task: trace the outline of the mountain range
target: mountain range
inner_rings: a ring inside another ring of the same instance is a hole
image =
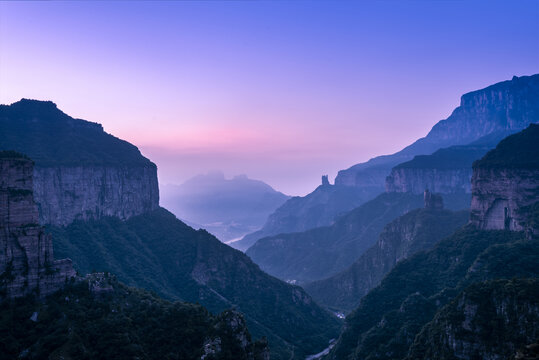
[[[227,242],[242,238],[246,234],[257,230],[262,227],[266,218],[290,197],[277,191],[262,181],[250,179],[245,175],[239,175],[227,180],[223,173],[218,171],[196,176],[179,185],[171,184],[160,186],[160,192],[161,204],[185,222],[196,228],[204,228],[223,242]]]
[[[539,272],[539,124],[539,74],[503,82],[462,96],[461,104],[448,118],[437,123],[428,135],[398,153],[381,157],[340,172],[334,186],[323,176],[321,186],[308,196],[286,199],[265,185],[245,178],[233,179],[231,188],[223,176],[208,175],[196,178],[177,193],[193,200],[191,208],[207,213],[208,219],[224,218],[224,212],[206,210],[238,200],[228,211],[231,219],[240,217],[233,209],[253,205],[266,190],[281,201],[260,230],[233,243],[247,253],[231,248],[204,229],[195,230],[160,205],[156,166],[132,145],[106,133],[100,125],[67,116],[51,102],[24,100],[0,108],[0,196],[0,353],[12,358],[158,358],[267,360],[271,359],[522,359],[533,353],[539,336]],[[205,180],[225,191],[224,202],[205,185]],[[331,313],[347,314],[344,323]],[[241,183],[246,189],[236,193],[235,185]]]
[[[537,125],[532,124],[522,132],[508,137],[473,165],[472,190],[472,222],[434,245],[430,250],[420,251],[397,263],[378,285],[362,298],[358,306],[346,319],[346,324],[337,342],[328,355],[327,359],[370,359],[513,358],[520,349],[536,340],[539,323],[537,308],[538,275],[537,264],[539,257],[537,220],[539,197],[536,191],[539,187],[539,134]],[[493,199],[503,200],[508,207],[502,208]],[[501,221],[490,221],[501,216]]]
[[[462,95],[459,105],[449,117],[436,123],[427,135],[396,153],[377,157],[339,172],[335,180],[334,190],[324,196],[319,196],[320,187],[304,197],[292,198],[270,215],[261,231],[247,235],[240,244],[244,243],[240,249],[246,249],[263,237],[307,230],[311,228],[330,225],[335,221],[335,217],[344,213],[375,197],[385,191],[386,178],[395,166],[411,160],[417,155],[429,155],[439,149],[462,145],[469,145],[481,139],[492,147],[503,137],[522,130],[530,124],[539,121],[539,74],[528,76],[514,77],[510,80],[500,82],[479,90]],[[352,201],[342,202],[336,199],[344,194],[361,194]],[[459,179],[466,178],[470,173],[460,174]],[[483,146],[481,141],[476,145]],[[421,187],[420,194],[425,189]],[[325,209],[316,211],[310,209]]]

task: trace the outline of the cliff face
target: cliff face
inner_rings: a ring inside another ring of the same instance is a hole
[[[76,276],[71,264],[71,260],[67,259],[55,261],[53,257],[53,253],[51,237],[44,232],[44,228],[39,225],[37,207],[33,199],[33,183],[32,179],[33,167],[32,161],[10,152],[0,152],[0,282],[0,296],[11,298],[21,296],[35,292],[41,296],[45,296],[61,288],[67,279]]]
[[[483,89],[464,94],[461,98],[460,104],[447,119],[438,122],[425,137],[418,140],[409,146],[394,154],[374,158],[365,163],[357,164],[345,170],[340,171],[335,181],[335,185],[363,186],[365,178],[378,179],[380,187],[393,166],[411,159],[416,155],[432,153],[438,149],[456,145],[465,145],[489,134],[502,131],[516,132],[539,120],[539,74],[529,76],[515,77],[511,80],[498,83]]]
[[[528,214],[523,210],[528,206],[537,202],[539,198],[539,171],[535,170],[515,169],[486,169],[476,168],[472,178],[472,184],[471,223],[480,229],[491,230],[501,230],[524,231],[527,226]]]
[[[471,193],[472,163],[479,159],[496,146],[500,140],[512,134],[512,131],[498,131],[482,138],[468,145],[451,147],[440,149],[430,155],[417,155],[411,160],[395,166],[386,180],[386,192],[407,192],[420,193],[427,188],[439,193],[449,194],[454,193]]]
[[[94,219],[104,216],[114,216],[124,220],[133,216],[138,215],[157,209],[159,202],[159,196],[156,167],[151,165],[132,167],[112,166],[82,166],[36,167],[34,171],[34,187],[35,199],[39,207],[39,221],[43,224],[66,225],[77,219],[83,220]]]
[[[505,139],[494,149],[474,164],[472,183],[471,223],[480,229],[494,229],[518,231],[527,230],[530,226],[531,209],[539,202],[539,125],[532,124],[526,130]]]
[[[116,216],[123,219],[157,209],[159,204],[159,198],[156,165],[141,155],[136,147],[105,132],[100,124],[72,118],[58,109],[54,103],[24,99],[8,106],[0,104],[0,150],[15,150],[28,156],[35,161],[34,178],[34,187],[35,199],[39,206],[40,223],[46,224],[65,225],[76,219],[87,219],[105,216]]]
[[[471,185],[470,181],[472,174],[472,168],[454,169],[417,168],[416,169],[408,168],[393,168],[390,175],[386,178],[386,191],[391,192],[411,192],[417,194],[421,194],[426,188],[438,193],[452,193],[456,192],[471,193]]]

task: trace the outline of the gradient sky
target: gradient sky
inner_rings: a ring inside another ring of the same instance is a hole
[[[519,75],[539,73],[539,1],[414,1],[340,2],[331,1],[207,2],[0,2],[0,103],[9,104],[23,97],[53,101],[68,115],[102,123],[106,131],[133,143],[158,166],[161,183],[179,183],[200,172],[221,168],[228,176],[242,173],[267,182],[277,189],[292,195],[309,193],[320,181],[322,173],[335,177],[337,171],[377,155],[395,152],[428,132],[437,121],[448,116],[459,103],[461,94]]]

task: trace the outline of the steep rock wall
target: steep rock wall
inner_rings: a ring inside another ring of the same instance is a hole
[[[0,151],[0,171],[0,297],[14,298],[35,292],[42,296],[48,295],[62,287],[66,280],[76,275],[69,259],[55,261],[53,257],[53,251],[51,238],[38,223],[38,211],[33,199],[32,184],[33,164],[31,160],[20,157],[6,156]]]
[[[99,218],[103,216],[114,216],[124,220],[156,209],[159,205],[159,195],[156,166],[152,164],[136,166],[105,166],[93,165],[42,167],[36,166],[34,170],[34,187],[35,199],[39,207],[39,221],[43,224],[66,225],[77,219],[87,220]]]
[[[434,192],[447,194],[456,192],[471,193],[471,185],[470,180],[472,176],[472,168],[454,169],[418,168],[394,168],[386,180],[386,192],[411,192],[415,194],[419,194],[428,189]]]
[[[539,169],[497,168],[475,168],[472,179],[471,223],[480,229],[491,230],[502,229],[517,231],[525,230],[529,215],[526,211],[527,207],[536,203],[539,198]]]

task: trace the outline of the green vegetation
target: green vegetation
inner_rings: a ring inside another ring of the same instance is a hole
[[[378,285],[383,278],[395,265],[399,259],[409,257],[418,252],[430,249],[439,241],[448,236],[467,222],[469,218],[469,212],[464,210],[457,212],[447,210],[415,209],[403,215],[386,225],[380,235],[377,242],[347,269],[331,277],[306,285],[305,289],[311,294],[316,301],[337,311],[349,312],[358,306],[361,299],[371,289]]]
[[[397,264],[378,286],[363,298],[359,306],[346,320],[347,326],[331,355],[335,359],[361,358],[366,359],[400,359],[404,358],[417,333],[434,315],[435,310],[447,303],[472,282],[476,282],[499,278],[528,277],[538,277],[539,270],[536,266],[539,254],[538,240],[526,240],[523,233],[499,231],[479,231],[469,227],[465,227],[426,252],[421,252]],[[408,311],[401,311],[407,302],[420,295],[424,305],[416,307],[408,307]]]
[[[536,340],[539,335],[539,312],[531,310],[539,308],[539,279],[517,279],[513,280],[497,280],[478,283],[467,288],[456,298],[438,312],[432,321],[427,324],[416,338],[406,359],[428,359],[451,360],[456,359],[455,350],[459,351],[459,358],[501,358],[508,359],[514,356],[519,348]]]
[[[539,124],[531,124],[528,128],[516,134],[510,136],[501,141],[495,149],[488,152],[482,159],[473,163],[474,168],[516,168],[535,169],[539,168]]]
[[[205,340],[217,338],[221,340],[222,353],[208,359],[239,359],[258,358],[264,348],[264,340],[253,344],[240,314],[228,311],[218,316],[212,315],[200,305],[164,301],[145,291],[127,287],[105,274],[106,286],[102,291],[90,291],[89,281],[94,283],[92,279],[70,284],[63,290],[52,295],[44,301],[29,297],[0,304],[0,352],[2,358],[49,359],[200,359]],[[245,348],[241,347],[237,335],[243,331],[248,341]],[[235,318],[239,326],[234,329],[228,324]]]
[[[29,156],[40,166],[63,165],[107,165],[130,166],[141,165],[156,166],[143,156],[138,149],[129,143],[104,132],[101,125],[70,117],[58,109],[54,103],[24,99],[11,105],[0,105],[0,149],[17,151]]]
[[[301,283],[311,282],[329,277],[343,271],[362,255],[365,251],[375,243],[385,225],[407,212],[424,206],[423,194],[417,195],[409,193],[384,193],[354,209],[337,219],[333,225],[329,226],[316,228],[300,233],[282,234],[261,239],[246,252],[263,270],[284,280],[295,280]],[[470,196],[466,194],[443,195],[446,207],[453,209],[461,209],[469,207]]]
[[[88,222],[77,221],[66,227],[47,227],[53,236],[55,257],[60,258],[68,257],[72,259],[77,270],[83,274],[95,271],[107,271],[117,275],[119,279],[127,284],[152,290],[167,298],[200,303],[214,313],[233,307],[244,314],[250,331],[257,338],[266,335],[274,359],[290,358],[293,352],[296,358],[315,353],[326,347],[329,340],[337,335],[340,325],[338,320],[316,305],[301,288],[287,284],[264,273],[244,254],[225,245],[203,230],[196,231],[180,221],[163,208],[153,212],[132,218],[124,222],[112,217]]]

